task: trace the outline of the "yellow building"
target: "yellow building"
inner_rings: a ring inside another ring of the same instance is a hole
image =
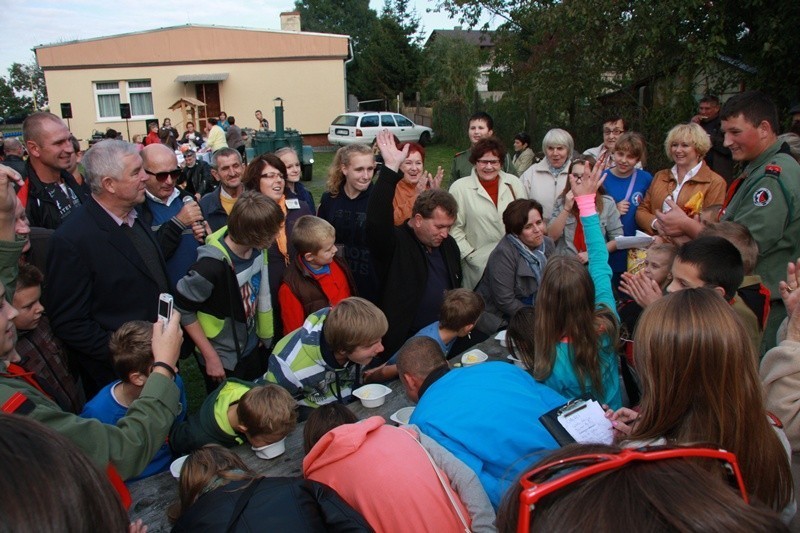
[[[121,117],[120,103],[131,104],[130,135],[146,134],[146,120],[169,118],[180,134],[186,129],[181,108],[169,109],[181,98],[197,99],[205,103],[195,118],[202,130],[206,117],[217,117],[220,111],[236,117],[237,126],[258,128],[254,113],[259,108],[274,127],[274,98],[283,97],[287,127],[301,130],[308,144],[317,144],[316,139],[324,142],[330,121],[345,110],[345,63],[349,51],[348,36],[300,32],[297,13],[284,13],[281,31],[190,25],[40,46],[34,48],[39,65],[43,68],[52,112],[59,114],[61,103],[70,103],[72,111],[71,129],[77,137],[88,139],[93,132],[113,128],[126,134],[126,123]]]

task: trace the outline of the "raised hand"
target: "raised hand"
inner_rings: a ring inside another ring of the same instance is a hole
[[[384,166],[393,171],[397,172],[403,162],[407,158],[409,150],[409,145],[405,146],[402,151],[398,150],[394,140],[394,136],[388,130],[384,129],[377,134],[376,142],[384,162]]]

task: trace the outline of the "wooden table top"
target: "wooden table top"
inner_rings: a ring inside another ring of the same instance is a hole
[[[167,510],[178,498],[178,482],[168,471],[129,484],[132,501],[130,515],[132,522],[141,518],[148,527],[150,533],[169,531],[171,527],[167,519]],[[264,460],[257,457],[248,444],[242,445],[233,449],[251,469],[266,476],[279,477],[287,476],[302,477],[302,461],[304,457],[302,439],[304,423],[300,422],[286,438],[286,452],[280,456],[270,460]],[[387,397],[384,404],[375,408],[365,408],[359,400],[348,405],[360,420],[375,416],[382,416],[391,424],[390,416],[401,408],[414,405],[407,397],[399,380],[395,379],[385,384],[393,390]],[[508,362],[506,358],[508,351],[492,338],[475,346],[487,354],[490,360],[502,360]],[[461,360],[461,355],[451,358],[451,366]]]

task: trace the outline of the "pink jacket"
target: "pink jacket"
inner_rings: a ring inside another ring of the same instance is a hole
[[[387,425],[382,417],[374,416],[359,423],[342,425],[325,434],[304,459],[303,468],[305,477],[328,485],[337,491],[344,500],[361,513],[374,529],[381,532],[463,532],[464,528],[454,509],[414,431]],[[468,523],[470,515],[451,487],[454,497]],[[442,478],[449,482],[442,471]]]

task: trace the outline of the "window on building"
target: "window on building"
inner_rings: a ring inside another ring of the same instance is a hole
[[[99,118],[120,118],[120,95],[119,82],[115,81],[113,82],[94,82],[94,89],[96,101],[97,113]]]
[[[132,118],[150,117],[154,116],[154,110],[152,96],[151,80],[139,80],[137,81],[131,81],[127,82],[128,94],[129,101],[131,105],[131,112]]]

